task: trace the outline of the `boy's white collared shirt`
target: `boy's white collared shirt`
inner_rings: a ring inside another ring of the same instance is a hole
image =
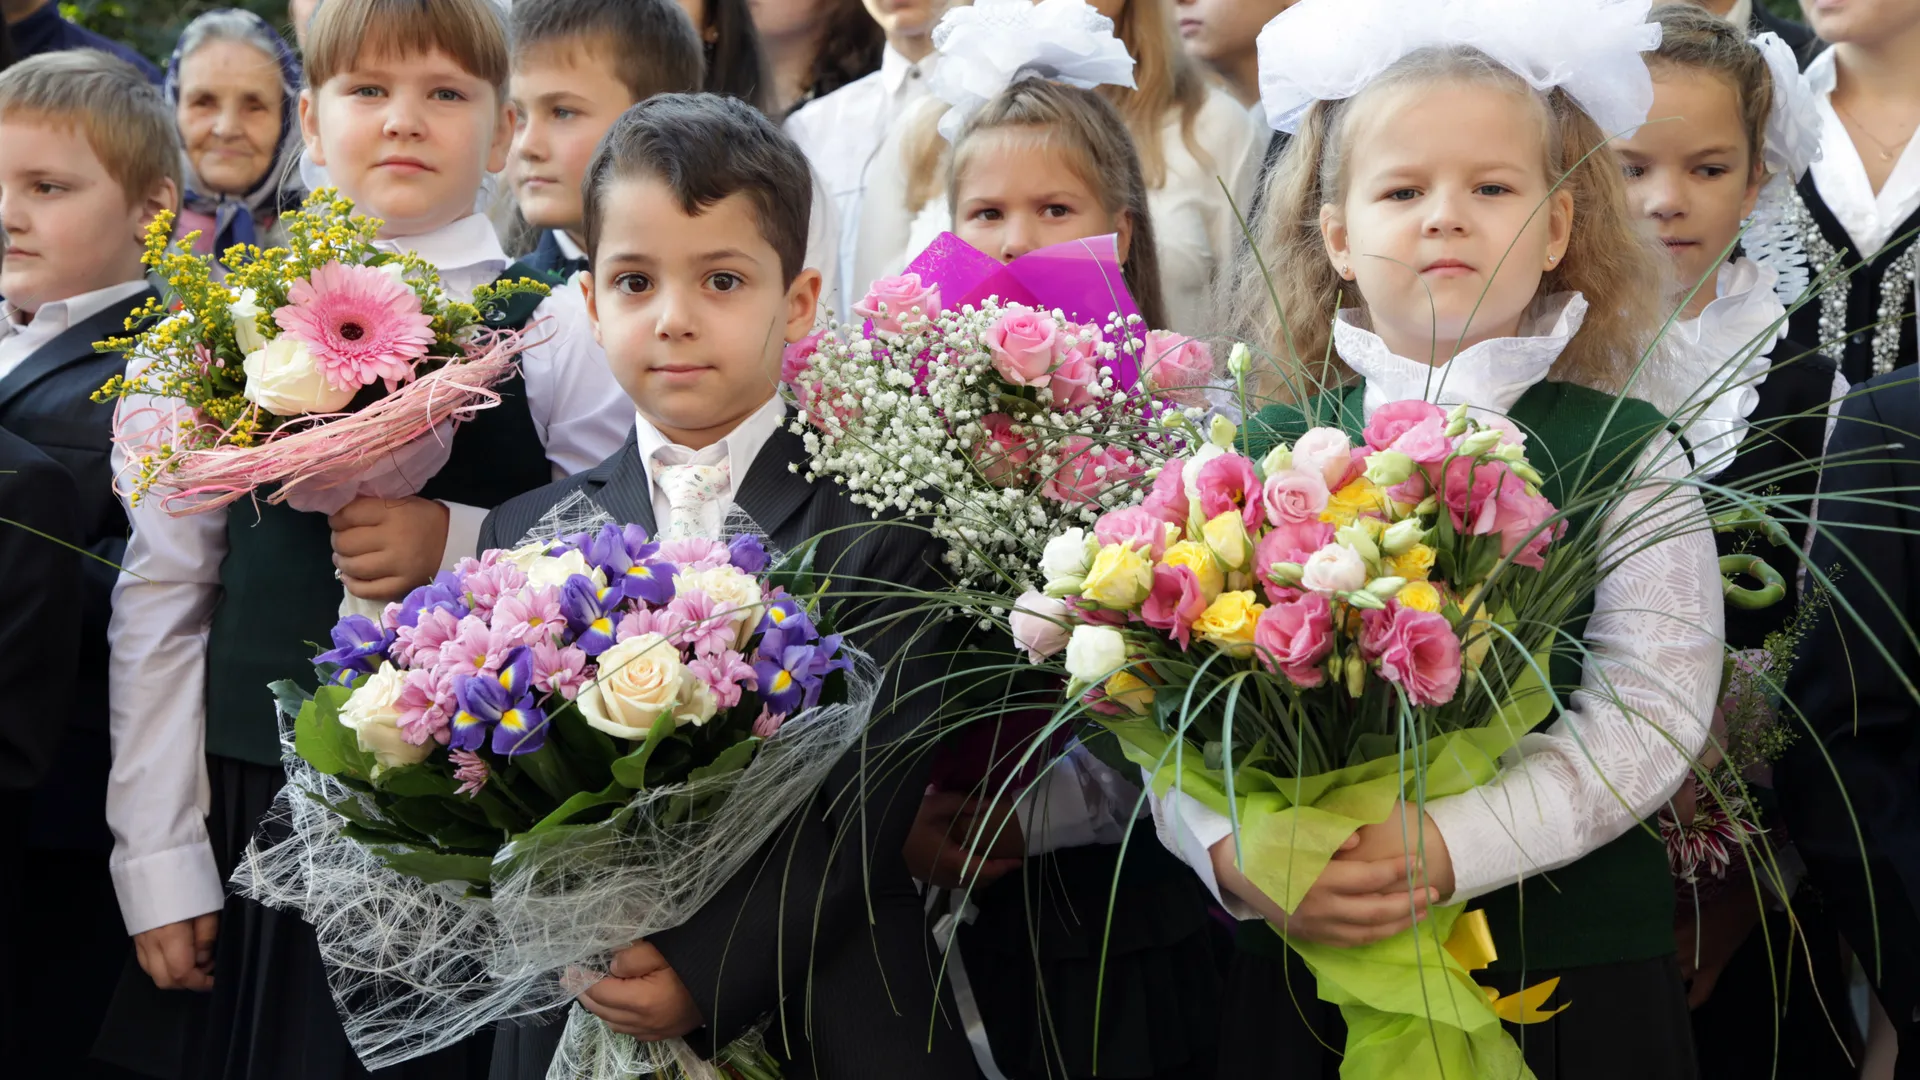
[[[143,278],[80,294],[67,299],[44,304],[29,323],[20,309],[10,304],[0,306],[0,379],[4,379],[35,352],[68,330],[117,304],[130,299],[150,287]]]
[[[225,896],[204,825],[210,799],[203,747],[206,652],[210,615],[220,596],[220,568],[228,549],[224,511],[171,518],[151,499],[128,511],[133,530],[114,592],[109,642],[113,658],[109,680],[114,755],[107,796],[107,818],[117,841],[109,868],[130,935],[220,909]],[[617,453],[625,442],[634,412],[592,336],[580,290],[561,287],[535,310],[520,361],[526,401],[555,478],[581,471]],[[488,218],[475,213],[427,234],[377,242],[386,251],[412,250],[435,267],[448,294],[464,301],[511,264]],[[474,553],[487,509],[444,502],[450,514],[442,568]],[[116,470],[126,465],[116,452]]]
[[[660,482],[659,470],[665,465],[678,464],[725,466],[726,480],[721,499],[703,509],[700,534],[715,539],[720,538],[731,506],[762,448],[785,420],[785,403],[777,393],[720,440],[698,451],[674,443],[641,413],[634,412],[638,453],[646,470],[657,535],[664,535],[671,516],[670,501]]]

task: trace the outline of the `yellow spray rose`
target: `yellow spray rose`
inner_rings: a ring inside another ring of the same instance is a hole
[[[1225,591],[1204,610],[1193,625],[1194,634],[1234,656],[1248,656],[1253,652],[1255,626],[1266,606],[1256,602],[1253,591]]]
[[[1384,559],[1384,569],[1387,574],[1405,578],[1411,581],[1424,581],[1429,578],[1434,565],[1435,550],[1425,544],[1417,543],[1402,554]]]
[[[1210,602],[1217,597],[1225,586],[1224,572],[1204,544],[1189,540],[1169,545],[1161,560],[1166,566],[1185,566],[1194,573],[1202,593]]]
[[[1107,545],[1097,553],[1081,585],[1080,596],[1105,608],[1116,610],[1133,610],[1144,601],[1152,587],[1152,565],[1145,553],[1130,546],[1116,543]]]
[[[1148,712],[1155,698],[1155,693],[1151,686],[1132,673],[1121,671],[1114,674],[1106,682],[1105,689],[1108,699],[1135,713],[1144,714]]]
[[[1239,510],[1226,510],[1207,521],[1203,529],[1204,540],[1221,566],[1227,571],[1238,571],[1246,568],[1252,555],[1253,545]]]
[[[1363,477],[1357,479],[1333,493],[1320,516],[1320,521],[1341,527],[1353,524],[1363,513],[1385,514],[1389,507],[1389,502],[1383,490]]]
[[[1401,588],[1396,597],[1403,606],[1426,612],[1438,613],[1442,606],[1442,599],[1437,588],[1425,580],[1412,580]]]

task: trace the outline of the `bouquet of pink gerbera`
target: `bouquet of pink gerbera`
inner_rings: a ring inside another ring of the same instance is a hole
[[[775,564],[755,537],[654,542],[638,527],[608,525],[464,561],[373,618],[349,614],[332,630],[333,647],[315,657],[320,685],[310,694],[290,681],[274,685],[289,728],[288,784],[234,880],[258,901],[296,911],[313,926],[349,1039],[368,1068],[384,1067],[453,1043],[489,1023],[562,1005],[583,988],[571,968],[601,965],[614,950],[683,922],[708,901],[811,793],[864,728],[877,691],[873,666],[832,632],[812,574],[810,547]],[[576,1009],[567,1034],[569,1053],[700,1070],[680,1044],[643,1047]],[[764,1054],[734,1047],[729,1061],[748,1075],[766,1075]]]
[[[278,485],[267,500],[330,514],[360,494],[396,497],[412,494],[447,462],[455,424],[499,400],[491,387],[513,374],[522,334],[499,329],[506,307],[547,295],[547,285],[531,280],[504,281],[476,289],[471,303],[458,302],[442,290],[436,269],[413,254],[386,253],[373,245],[381,222],[353,213],[352,202],[324,188],[286,218],[287,247],[237,246],[216,259],[191,253],[193,235],[170,241],[173,216],[163,211],[148,228],[145,261],[162,283],[163,295],[128,321],[130,336],[102,341],[100,349],[125,353],[133,373],[115,377],[95,395],[96,400],[125,399],[114,432],[130,473],[117,480],[135,502],[158,487],[168,513],[187,514],[216,509],[266,486]]]

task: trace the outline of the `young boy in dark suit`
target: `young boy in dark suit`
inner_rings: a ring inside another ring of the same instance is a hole
[[[822,277],[803,263],[812,183],[805,157],[777,127],[743,102],[704,95],[659,95],[629,110],[610,130],[586,172],[584,225],[592,269],[583,282],[597,337],[636,409],[636,429],[625,448],[594,469],[507,502],[488,516],[481,547],[515,546],[561,501],[583,493],[614,518],[666,537],[722,534],[729,503],[750,516],[775,547],[789,551],[819,536],[816,569],[850,592],[843,627],[881,626],[855,642],[889,670],[889,688],[932,682],[930,650],[908,646],[904,599],[862,604],[858,594],[939,587],[934,550],[920,530],[880,525],[832,485],[805,483],[791,469],[806,458],[802,439],[791,431],[777,387],[781,348],[811,331]],[[767,1041],[778,1053],[793,1039],[788,1076],[962,1078],[976,1075],[964,1041],[937,1011],[922,905],[899,854],[925,782],[923,769],[880,766],[857,789],[863,754],[850,751],[809,804],[689,923],[616,954],[609,976],[579,999],[618,1031],[649,1041],[682,1036],[708,1055],[772,1014]],[[505,1032],[496,1047],[494,1077],[544,1077],[559,1027]],[[863,753],[869,767],[916,724],[911,709],[893,709],[884,693]]]
[[[125,333],[128,317],[155,296],[143,274],[144,231],[156,214],[177,205],[180,153],[173,112],[138,69],[101,51],[81,50],[31,56],[0,74],[0,227],[6,235],[0,282],[0,426],[39,449],[71,475],[77,543],[98,558],[83,560],[81,587],[64,599],[84,620],[67,731],[33,800],[24,866],[35,933],[25,938],[25,969],[34,972],[34,992],[12,1018],[37,1035],[28,1051],[25,1075],[79,1075],[112,983],[128,949],[107,868],[111,842],[103,812],[109,764],[107,631],[116,564],[122,561],[128,529],[109,463],[114,407],[89,398],[126,364],[119,354],[96,354],[94,342]]]

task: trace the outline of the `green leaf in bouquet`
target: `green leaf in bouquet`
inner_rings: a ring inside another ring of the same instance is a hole
[[[689,783],[711,780],[743,771],[751,762],[761,740],[755,736],[724,748],[709,764],[690,770],[687,779]],[[664,819],[669,823],[687,820],[703,820],[715,813],[726,800],[730,792],[724,788],[717,788],[698,796],[682,796],[671,799]]]
[[[563,802],[577,792],[588,788],[557,749],[544,748],[533,752],[515,756],[512,760],[514,765],[536,785],[557,803]]]
[[[376,762],[372,754],[360,748],[356,732],[339,722],[339,712],[352,693],[352,688],[331,685],[322,687],[301,707],[295,723],[295,749],[297,754],[319,771],[327,775],[348,776],[362,780],[370,779]]]
[[[530,833],[538,833],[567,825],[582,824],[575,820],[585,813],[608,806],[625,804],[633,794],[633,790],[615,781],[599,792],[581,791],[570,797],[555,810],[526,831]]]
[[[612,762],[611,769],[615,780],[639,792],[647,789],[647,766],[662,742],[674,733],[675,725],[671,710],[663,710],[661,716],[656,719],[649,729],[648,735],[640,748]]]
[[[391,847],[375,847],[370,849],[388,868],[428,884],[447,882],[463,882],[481,889],[490,888],[493,857]]]
[[[277,705],[284,714],[290,717],[298,717],[308,701],[312,700],[313,695],[304,688],[291,680],[280,680],[269,684],[268,689],[273,695]]]
[[[622,750],[612,737],[588,725],[574,702],[568,702],[548,715],[548,748],[557,747],[566,756],[568,763],[582,778],[582,787],[592,789],[603,788],[612,780],[611,763],[622,756]]]
[[[388,828],[371,828],[355,823],[349,823],[341,828],[341,835],[367,848],[396,845],[427,846],[431,844],[430,838],[405,830],[396,831]]]
[[[416,833],[404,824],[368,813],[359,801],[351,799],[332,801],[310,792],[308,796],[347,822],[342,830],[344,835],[361,843],[423,842],[428,839],[424,834]]]
[[[820,590],[814,572],[814,566],[820,538],[815,536],[784,555],[767,571],[766,578],[769,586],[784,588],[790,595],[803,598],[812,596]]]
[[[452,776],[432,766],[423,763],[384,769],[374,783],[376,789],[397,796],[429,796],[453,798],[459,786]]]
[[[502,839],[498,832],[468,819],[450,805],[448,800],[437,797],[398,797],[391,800],[386,810],[395,820],[430,838],[436,847],[449,850],[488,851],[496,850]]]

